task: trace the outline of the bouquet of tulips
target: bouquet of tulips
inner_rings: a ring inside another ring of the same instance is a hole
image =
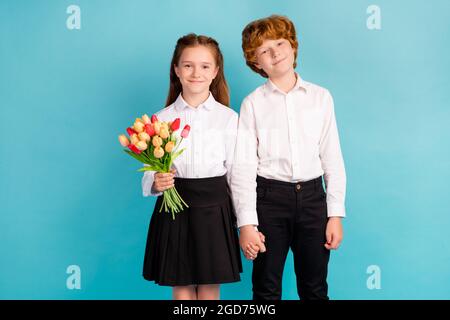
[[[190,126],[186,124],[180,135],[181,139],[174,134],[180,128],[180,119],[176,118],[173,122],[160,122],[155,114],[150,118],[145,114],[140,118],[136,118],[133,126],[126,128],[129,138],[125,134],[119,135],[119,141],[122,146],[128,148],[123,150],[128,154],[146,165],[137,171],[153,171],[165,173],[169,173],[173,162],[185,149],[177,150],[182,140],[189,135]],[[183,205],[188,207],[174,187],[163,191],[163,201],[159,212],[164,208],[166,212],[171,212],[174,220],[175,214],[183,210]]]

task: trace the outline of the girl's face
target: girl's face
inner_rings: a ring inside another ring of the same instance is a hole
[[[209,92],[209,88],[213,80],[217,75],[219,69],[216,63],[212,50],[205,46],[199,45],[198,46],[190,47],[184,49],[180,57],[178,65],[173,66],[176,74],[180,80],[183,89],[183,93],[192,94],[200,94]]]
[[[256,49],[256,67],[264,70],[267,75],[272,78],[281,76],[293,70],[293,66],[295,58],[295,53],[293,48],[288,40],[283,38],[275,40],[267,39]]]

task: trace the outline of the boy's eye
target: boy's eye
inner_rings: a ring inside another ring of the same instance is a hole
[[[202,67],[205,69],[209,69],[209,67],[210,66],[206,65]]]
[[[278,42],[278,46],[282,45],[284,43],[282,42]]]
[[[267,53],[267,50],[264,50],[260,53],[263,54]]]
[[[183,66],[186,68],[190,68],[190,66],[191,65],[187,64]]]

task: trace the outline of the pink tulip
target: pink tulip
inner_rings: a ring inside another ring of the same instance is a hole
[[[140,154],[142,151],[137,148],[134,144],[129,144],[128,147],[130,150],[137,154]]]
[[[190,126],[189,125],[185,125],[185,126],[181,133],[181,137],[183,138],[187,138],[189,134],[190,128]]]
[[[129,136],[131,136],[136,133],[137,135],[137,132],[133,129],[130,127],[129,126],[126,130]]]
[[[158,119],[156,115],[152,115],[151,119],[151,123],[154,123],[158,121]]]
[[[155,135],[155,131],[152,125],[150,124],[146,124],[144,129],[147,134],[151,137]]]

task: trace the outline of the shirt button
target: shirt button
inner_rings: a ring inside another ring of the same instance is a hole
[[[298,192],[301,188],[301,185],[299,184],[296,185],[296,189]]]

